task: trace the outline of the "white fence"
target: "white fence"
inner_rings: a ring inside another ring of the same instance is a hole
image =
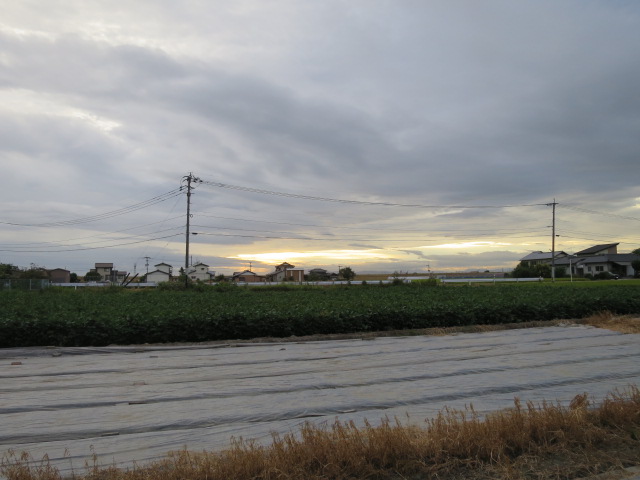
[[[510,282],[514,283],[513,282],[517,283],[522,282],[542,282],[544,278],[540,277],[536,277],[534,278],[469,278],[441,279],[442,283],[487,283]]]

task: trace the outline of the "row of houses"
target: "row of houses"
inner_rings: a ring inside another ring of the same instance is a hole
[[[211,283],[211,282],[215,276],[215,272],[209,270],[209,265],[200,262],[187,269],[186,274],[192,281],[197,282]],[[155,270],[146,274],[146,281],[158,283],[170,281],[173,277],[173,267],[165,262],[154,265]]]
[[[304,280],[304,270],[296,267],[286,262],[276,266],[274,271],[264,275],[257,274],[257,273],[250,270],[245,270],[241,272],[234,272],[230,280],[235,283],[255,283],[278,282],[286,281],[303,282]]]
[[[240,272],[234,272],[230,280],[237,283],[259,283],[288,281],[301,282],[305,280],[304,270],[286,262],[276,266],[273,272],[264,275],[248,270]],[[115,269],[113,263],[95,263],[95,267],[90,269],[89,273],[99,275],[101,281],[115,283],[124,283],[129,277],[129,273]],[[155,283],[168,282],[176,279],[172,265],[164,262],[154,265],[155,269],[147,273],[145,281]],[[186,274],[194,282],[212,283],[216,273],[209,270],[209,265],[200,262],[187,269]],[[48,271],[51,283],[70,283],[70,271],[60,268]],[[337,274],[331,274],[320,268],[309,270],[309,275],[319,280],[328,280],[337,278]]]
[[[596,245],[571,255],[563,251],[555,252],[553,259],[551,252],[535,251],[521,259],[522,265],[531,266],[542,264],[553,264],[557,267],[563,267],[570,275],[578,276],[595,275],[599,273],[608,272],[621,277],[632,277],[636,273],[632,265],[634,261],[640,260],[640,256],[632,253],[618,253],[618,243]]]
[[[261,283],[290,281],[297,282],[301,282],[305,281],[305,275],[304,270],[286,262],[276,266],[272,272],[265,274],[260,274],[250,270],[251,269],[238,272],[234,272],[230,278],[230,281],[236,283]],[[158,283],[170,281],[173,277],[173,270],[171,265],[164,263],[154,265],[155,270],[146,274],[146,281]],[[211,282],[216,273],[209,270],[209,266],[203,263],[199,263],[190,268],[187,274],[192,281]],[[331,274],[327,270],[320,268],[316,268],[309,271],[309,277],[319,280],[329,280],[337,278],[337,274]]]

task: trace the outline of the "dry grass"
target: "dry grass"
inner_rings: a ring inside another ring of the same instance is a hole
[[[619,316],[606,311],[599,313],[578,321],[575,323],[590,325],[595,327],[608,329],[624,333],[633,334],[640,333],[640,317],[628,316]]]
[[[463,411],[446,409],[420,427],[387,420],[379,426],[366,425],[359,429],[352,423],[337,423],[325,428],[307,424],[297,433],[274,437],[270,446],[236,438],[229,449],[221,452],[197,453],[187,451],[173,452],[162,461],[125,470],[99,465],[96,461],[73,475],[75,479],[98,480],[189,479],[198,480],[389,479],[421,480],[430,479],[558,479],[581,478],[604,472],[614,472],[626,466],[640,465],[640,391],[634,386],[623,392],[613,392],[599,406],[592,406],[586,395],[577,395],[569,407],[551,403],[522,405],[516,398],[513,408],[497,412],[482,418],[471,407]],[[567,321],[547,321],[508,324],[381,332],[362,334],[289,338],[283,341],[300,341],[406,335],[444,335],[557,325]],[[26,455],[11,452],[1,460],[0,473],[9,480],[61,480],[63,476],[45,459],[36,463]],[[603,312],[572,323],[609,329],[625,333],[640,333],[640,318]]]
[[[398,421],[385,421],[379,426],[366,425],[358,429],[353,423],[337,422],[326,428],[306,424],[299,432],[282,436],[274,435],[272,445],[262,446],[251,441],[235,440],[227,451],[215,453],[176,452],[159,462],[126,470],[92,465],[72,478],[97,480],[190,479],[196,480],[383,479],[513,479],[576,478],[640,463],[640,389],[631,386],[627,391],[611,393],[599,406],[591,405],[586,395],[578,395],[567,408],[555,403],[523,404],[516,399],[513,407],[481,418],[471,407],[463,411],[446,409],[422,426],[405,425]],[[59,480],[62,476],[45,461],[34,466],[26,456],[10,455],[3,460],[0,472],[10,480]]]

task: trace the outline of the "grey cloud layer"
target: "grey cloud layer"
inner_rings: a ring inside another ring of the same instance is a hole
[[[591,2],[430,2],[345,2],[336,0],[313,5],[287,1],[269,3],[246,1],[218,8],[168,2],[111,7],[111,3],[57,2],[32,13],[25,4],[9,8],[0,36],[0,93],[35,100],[23,113],[0,108],[0,159],[5,173],[0,185],[9,199],[21,194],[26,183],[34,196],[55,197],[70,205],[68,215],[74,217],[73,199],[98,210],[114,199],[132,198],[134,192],[160,192],[174,188],[189,170],[207,179],[262,188],[320,195],[434,204],[545,203],[556,197],[594,207],[629,208],[640,195],[637,161],[640,144],[640,63],[635,60],[640,42],[640,10],[633,3]],[[239,214],[269,208],[274,220],[288,207],[281,199],[213,192],[196,197],[200,211],[224,207]],[[298,204],[295,211],[328,224],[332,205]],[[499,226],[507,218],[521,226],[525,217],[482,212],[481,221]],[[388,211],[360,214],[355,223],[388,221]],[[473,221],[478,212],[464,211],[447,219],[457,225]],[[392,223],[409,226],[414,212],[393,212]],[[47,101],[61,111],[43,112],[36,103]],[[44,213],[24,210],[19,215],[39,217]],[[112,122],[109,128],[96,128],[97,121]],[[94,124],[76,112],[95,117]],[[447,225],[443,217],[433,225]]]

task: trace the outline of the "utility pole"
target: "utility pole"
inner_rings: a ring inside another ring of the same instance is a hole
[[[189,257],[190,223],[191,214],[190,211],[191,196],[193,187],[192,186],[192,182],[197,182],[201,181],[190,172],[189,175],[185,176],[182,180],[187,182],[186,190],[187,198],[187,214],[186,219],[185,250],[185,286],[188,286],[188,279]]]
[[[147,256],[143,257],[146,261],[145,260],[146,274],[150,273],[149,272],[148,270],[149,264],[149,259],[152,257]]]
[[[557,202],[556,202],[555,197],[552,203],[547,204],[547,206],[552,206],[552,247],[551,256],[552,254],[551,263],[551,274],[552,282],[555,282],[555,244],[556,232],[555,234],[556,228],[556,216],[555,214]]]

